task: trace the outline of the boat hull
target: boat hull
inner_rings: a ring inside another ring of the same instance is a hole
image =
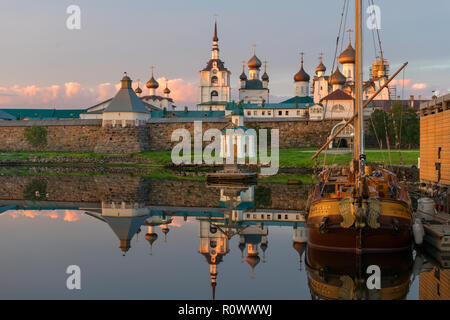
[[[357,228],[353,226],[349,228],[345,228],[340,225],[343,219],[339,212],[339,207],[340,199],[319,201],[311,206],[307,224],[308,232],[308,246],[315,249],[328,251],[354,253],[358,254],[369,253],[384,253],[411,250],[412,245],[411,222],[411,216],[409,206],[405,203],[396,200],[382,201],[382,210],[381,214],[378,218],[379,228],[375,229],[369,227]],[[324,218],[326,218],[326,222],[324,227]]]

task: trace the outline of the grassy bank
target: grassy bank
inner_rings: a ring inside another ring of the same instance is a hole
[[[122,164],[126,166],[139,165],[158,165],[163,166],[172,164],[171,157],[171,151],[150,151],[142,153],[122,155],[91,153],[51,152],[4,152],[0,153],[0,162],[18,162],[23,163],[32,162],[36,162],[36,159],[42,159],[51,164],[51,158],[71,158],[73,163],[86,163],[87,160],[91,159],[94,165],[103,166],[113,164]],[[347,165],[352,157],[351,153],[341,154],[322,154],[315,160],[310,159],[315,152],[311,148],[297,149],[279,149],[280,167],[312,167],[315,165],[331,165],[335,164],[340,165]],[[419,154],[418,150],[410,150],[401,152],[401,161],[398,151],[391,152],[392,164],[397,165],[401,164],[406,165],[417,165]],[[368,150],[367,157],[369,162],[381,164],[390,164],[389,155],[388,151]]]

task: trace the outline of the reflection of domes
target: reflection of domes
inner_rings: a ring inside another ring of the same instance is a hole
[[[260,259],[258,255],[249,255],[248,257],[247,255],[246,261],[251,267],[252,269],[256,267],[256,266],[260,261]]]
[[[346,50],[345,50],[340,54],[339,59],[339,63],[344,64],[354,64],[355,62],[355,51],[351,45],[350,43],[349,45]]]
[[[299,253],[300,257],[301,257],[306,248],[306,242],[293,242],[293,248]]]
[[[152,244],[157,240],[158,236],[156,233],[148,233],[145,235],[145,239],[151,244]]]
[[[152,77],[146,84],[146,87],[150,89],[157,89],[159,87],[159,83],[155,80],[153,76]]]
[[[335,85],[341,85],[345,84],[346,80],[346,78],[340,71],[338,67],[337,67],[334,73],[330,76],[329,80],[330,84]]]
[[[250,69],[259,69],[262,65],[261,61],[259,59],[256,55],[252,55],[254,56],[248,61],[248,64],[247,64]]]

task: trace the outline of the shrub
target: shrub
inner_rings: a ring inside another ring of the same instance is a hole
[[[34,125],[30,127],[27,127],[24,131],[24,136],[26,140],[32,147],[37,148],[42,148],[46,146],[47,144],[47,130],[43,127],[41,127]]]

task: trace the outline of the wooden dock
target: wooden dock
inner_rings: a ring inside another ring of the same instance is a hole
[[[422,211],[416,211],[417,217],[421,218],[423,223],[425,234],[424,238],[424,242],[427,246],[431,246],[439,252],[443,253],[450,254],[450,215],[443,213],[432,215]]]

